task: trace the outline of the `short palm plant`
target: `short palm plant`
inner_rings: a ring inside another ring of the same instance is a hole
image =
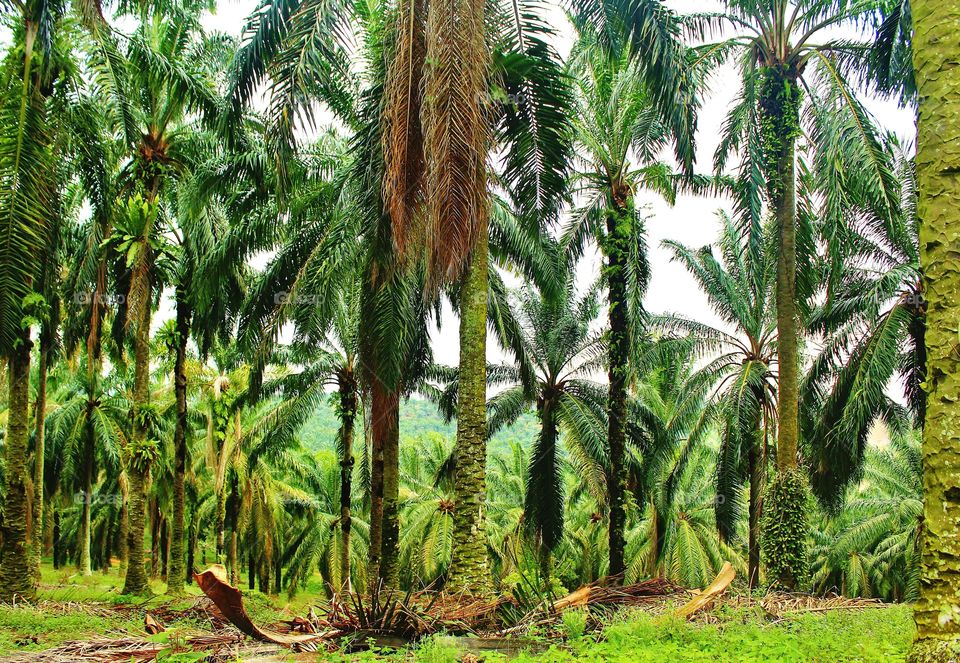
[[[918,598],[920,573],[919,544],[922,509],[922,461],[916,435],[912,432],[905,435],[896,435],[886,448],[868,448],[864,462],[863,477],[859,485],[850,486],[836,515],[823,514],[821,523],[812,532],[812,570],[813,590],[820,592],[837,591],[846,596],[869,596],[898,601],[910,601]]]
[[[922,386],[926,369],[926,309],[919,263],[919,240],[916,210],[916,184],[913,163],[901,155],[897,170],[901,184],[899,214],[890,219],[879,218],[864,209],[851,217],[845,236],[846,257],[835,273],[835,284],[827,301],[813,311],[810,324],[813,331],[823,335],[824,345],[805,379],[804,390],[811,480],[813,491],[826,507],[836,509],[841,505],[846,488],[862,476],[868,433],[877,420],[884,420],[893,430],[904,433],[914,420],[923,422],[926,396]],[[906,396],[906,407],[890,395],[890,384],[899,378]]]
[[[511,349],[521,362],[529,363],[533,371],[521,371],[507,367],[499,369],[506,382],[510,373],[517,382],[492,398],[489,403],[491,432],[514,421],[531,406],[535,406],[541,429],[532,449],[527,475],[524,505],[525,530],[540,550],[544,575],[548,575],[550,553],[562,539],[564,528],[564,495],[560,445],[561,435],[574,456],[584,459],[585,465],[602,454],[602,428],[596,426],[598,405],[602,416],[602,388],[590,378],[602,365],[604,349],[602,333],[593,328],[599,309],[598,289],[596,285],[581,295],[577,295],[572,274],[568,274],[560,298],[547,298],[530,287],[515,294],[513,308],[522,333]]]

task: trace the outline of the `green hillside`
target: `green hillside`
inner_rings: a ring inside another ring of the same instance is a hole
[[[453,438],[456,433],[456,422],[445,422],[433,404],[423,399],[411,398],[402,404],[400,410],[400,423],[401,441],[418,439],[428,433],[436,433]],[[306,447],[315,450],[332,449],[338,427],[338,423],[332,407],[328,404],[323,404],[305,425],[301,433],[301,439]],[[492,439],[489,445],[489,451],[494,454],[506,451],[512,441],[525,445],[531,444],[539,429],[535,413],[531,410],[520,418],[517,423],[497,433]]]

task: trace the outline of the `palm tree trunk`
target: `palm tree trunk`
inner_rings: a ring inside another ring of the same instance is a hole
[[[387,412],[382,452],[383,464],[383,474],[381,555],[379,567],[381,580],[386,587],[397,587],[399,576],[399,399],[399,393],[395,392],[390,395],[390,407]]]
[[[193,523],[192,521],[189,530],[189,542],[187,554],[186,580],[187,584],[192,584],[192,576],[195,566],[195,560],[196,548],[198,544],[198,529],[195,522],[195,515]]]
[[[93,482],[93,458],[95,439],[92,418],[93,403],[89,403],[86,426],[87,443],[83,468],[83,498],[80,538],[80,573],[85,576],[92,576],[91,548],[92,546],[91,535],[92,486]]]
[[[955,91],[960,88],[960,70],[954,65],[960,56],[960,46],[956,39],[956,27],[960,22],[960,0],[913,0],[911,4],[914,30],[913,59],[919,95],[918,134],[916,164],[919,188],[920,252],[925,291],[927,368],[925,390],[927,395],[922,447],[924,467],[923,477],[924,511],[921,539],[921,567],[920,598],[914,610],[918,636],[910,656],[913,661],[955,661],[960,632],[960,468],[955,460],[960,456],[960,409],[956,401],[960,388],[960,351],[957,340],[957,329],[960,316],[960,274],[956,270],[960,221],[956,203],[960,196],[960,178],[956,175],[960,158],[960,102]]]
[[[482,595],[492,593],[492,581],[487,559],[487,542],[485,533],[486,459],[487,422],[486,417],[486,335],[489,261],[486,223],[484,221],[461,290],[459,381],[454,479],[454,528],[451,566],[447,583],[451,591]]]
[[[41,335],[38,369],[38,377],[37,390],[34,410],[35,426],[35,446],[33,479],[32,532],[33,571],[38,582],[40,577],[40,569],[43,546],[44,526],[44,491],[45,437],[45,420],[48,364],[50,349],[50,343],[49,334],[44,330]]]
[[[759,580],[760,558],[760,535],[761,499],[764,471],[764,466],[762,461],[761,446],[764,442],[764,431],[758,427],[754,443],[748,452],[749,491],[748,560],[748,589],[754,589],[757,585]]]
[[[399,391],[388,387],[374,376],[371,387],[371,416],[372,450],[369,557],[368,576],[371,581],[370,590],[376,589],[378,585],[390,587],[396,586],[399,572],[398,564],[399,522]]]
[[[0,600],[10,601],[16,597],[32,598],[36,590],[31,564],[32,560],[27,529],[27,512],[28,508],[26,459],[28,437],[30,358],[31,342],[28,329],[22,332],[19,345],[9,356],[8,372],[9,388],[7,429],[4,443],[6,491],[2,526],[0,532],[2,539],[0,552]]]
[[[134,369],[132,454],[127,458],[128,488],[127,539],[127,565],[123,593],[137,595],[149,594],[149,586],[144,564],[146,485],[150,468],[151,455],[146,446],[147,440],[146,420],[150,397],[149,388],[150,353],[149,342],[152,300],[149,270],[135,270],[134,278],[144,280],[136,287],[131,283],[131,291],[144,293],[134,338],[135,365]]]
[[[625,453],[626,423],[626,387],[629,368],[629,352],[630,344],[627,305],[627,261],[629,254],[629,239],[632,235],[628,192],[612,191],[612,208],[607,215],[603,250],[606,261],[604,269],[608,287],[608,317],[609,331],[608,360],[608,441],[610,458],[607,477],[609,498],[609,574],[621,580],[625,570],[625,531],[627,488],[628,480]]]
[[[760,95],[760,113],[764,144],[766,185],[779,236],[776,288],[778,347],[778,410],[777,471],[767,502],[764,537],[771,579],[788,589],[795,589],[807,575],[806,546],[807,521],[806,514],[806,479],[797,466],[799,431],[799,349],[800,323],[796,297],[796,223],[797,219],[795,142],[800,132],[799,113],[801,92],[797,82],[797,71],[769,66],[764,72]]]
[[[341,591],[345,593],[350,591],[350,553],[352,477],[354,464],[353,447],[354,424],[357,410],[356,386],[349,375],[340,375],[339,383],[341,428],[340,439],[341,446],[340,506],[340,527],[341,531],[340,554],[340,571]]]
[[[230,581],[234,586],[238,586],[240,577],[240,560],[238,556],[238,533],[234,524],[231,535],[228,566],[230,571]]]
[[[176,324],[177,342],[174,374],[176,409],[176,420],[174,434],[173,510],[170,543],[170,563],[167,592],[173,594],[183,593],[186,573],[184,566],[185,557],[184,516],[185,495],[184,491],[187,449],[186,439],[187,417],[187,392],[186,355],[190,324],[190,314],[185,298],[186,293],[178,287],[177,293]]]

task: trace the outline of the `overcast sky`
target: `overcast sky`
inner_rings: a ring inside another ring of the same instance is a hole
[[[717,197],[681,196],[672,208],[656,196],[639,192],[639,202],[646,210],[652,278],[645,302],[647,309],[653,312],[671,311],[713,322],[717,322],[705,299],[685,270],[679,265],[670,262],[668,254],[659,246],[664,239],[676,240],[695,247],[713,242],[718,231],[716,210],[728,205],[728,201]],[[697,171],[707,173],[711,169],[713,152],[717,145],[723,119],[736,93],[737,78],[731,65],[720,70],[713,78],[699,117],[697,141]],[[218,4],[217,13],[203,17],[205,29],[240,36],[246,19],[257,3],[252,0],[228,0]],[[867,107],[876,117],[881,126],[896,133],[904,142],[912,143],[915,132],[912,112],[898,107],[892,101],[865,99]],[[458,340],[456,320],[451,310],[446,306],[443,331],[433,331],[436,361],[453,365],[458,361]],[[557,31],[556,48],[565,56],[572,44],[572,31],[558,3],[547,3],[548,13]],[[715,0],[669,0],[668,4],[680,13],[709,11],[721,7]],[[588,254],[580,268],[581,281],[596,278],[600,264],[599,257],[595,251]],[[491,338],[488,353],[491,361],[499,361],[502,355]],[[161,311],[157,318],[163,319],[167,311]]]

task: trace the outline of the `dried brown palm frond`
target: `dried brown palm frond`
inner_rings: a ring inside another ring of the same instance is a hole
[[[400,0],[397,7],[395,43],[385,82],[383,120],[383,154],[385,170],[383,189],[384,206],[390,218],[394,246],[400,256],[408,256],[410,247],[421,246],[422,224],[415,223],[414,219],[422,210],[425,169],[423,135],[421,119],[424,67],[426,52],[425,34],[427,7],[426,0]]]
[[[426,28],[427,63],[424,78],[424,102],[421,114],[426,164],[425,194],[426,198],[425,233],[427,256],[427,277],[429,285],[455,280],[462,274],[474,246],[484,230],[487,210],[486,157],[490,142],[489,104],[487,98],[490,58],[484,38],[484,3],[480,0],[443,0],[430,3]]]

